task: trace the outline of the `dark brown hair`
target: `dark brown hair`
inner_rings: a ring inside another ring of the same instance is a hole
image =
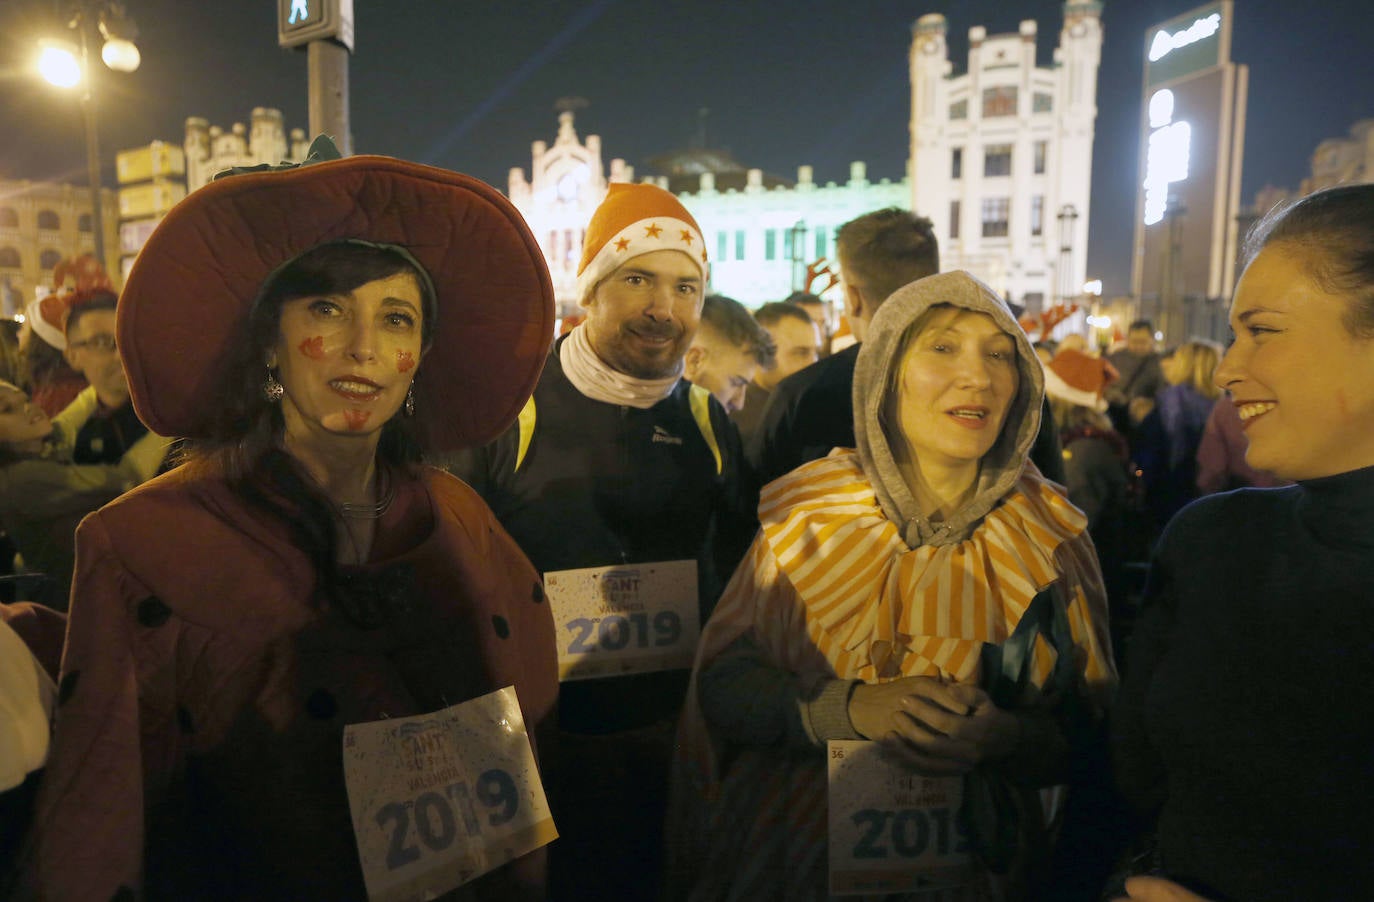
[[[1248,235],[1243,252],[1247,267],[1266,246],[1279,245],[1297,251],[1308,274],[1326,292],[1348,296],[1349,300],[1343,322],[1349,333],[1360,338],[1374,338],[1374,183],[1338,187],[1316,192],[1288,205],[1277,206],[1256,223]]]
[[[397,249],[358,242],[330,242],[302,254],[269,276],[251,309],[245,331],[216,396],[218,414],[206,438],[184,443],[181,461],[225,478],[240,497],[287,525],[299,548],[311,558],[320,577],[319,591],[332,601],[340,601],[334,505],[279,444],[284,425],[279,403],[268,402],[263,392],[268,354],[278,341],[281,310],[286,301],[299,297],[349,292],[369,282],[405,272],[414,273],[422,294],[422,346],[428,348],[436,327],[435,300],[430,280],[407,255]],[[383,426],[377,452],[380,466],[402,472],[411,470],[421,459],[420,447],[407,419],[396,415]]]

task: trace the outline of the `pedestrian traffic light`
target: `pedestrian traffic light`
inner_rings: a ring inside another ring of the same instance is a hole
[[[345,46],[351,51],[353,47],[353,31],[352,0],[278,0],[278,35],[279,45],[284,48],[296,47],[317,40],[332,40]]]

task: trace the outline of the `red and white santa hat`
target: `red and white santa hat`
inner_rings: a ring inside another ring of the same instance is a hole
[[[584,304],[598,283],[625,262],[639,255],[661,250],[677,250],[686,254],[700,266],[703,283],[708,279],[708,257],[703,236],[694,218],[670,192],[650,184],[612,183],[604,200],[594,213],[586,230],[577,286],[580,300]]]
[[[1052,398],[1091,408],[1100,412],[1106,411],[1108,405],[1103,396],[1105,387],[1118,378],[1117,370],[1106,360],[1070,348],[1066,348],[1059,351],[1045,368],[1045,390]]]

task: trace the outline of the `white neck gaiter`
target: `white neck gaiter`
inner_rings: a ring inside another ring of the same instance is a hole
[[[561,366],[568,379],[579,392],[596,401],[644,409],[651,407],[668,396],[679,380],[679,375],[656,379],[639,379],[614,370],[596,354],[587,336],[585,324],[580,324],[571,331],[561,345],[559,356]]]

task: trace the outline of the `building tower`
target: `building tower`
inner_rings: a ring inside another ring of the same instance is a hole
[[[1064,21],[1052,69],[1036,66],[1037,22],[1025,19],[1014,34],[989,35],[983,26],[970,27],[967,72],[955,77],[948,55],[946,18],[936,13],[923,16],[914,24],[910,58],[912,95],[911,134],[912,209],[932,219],[942,246],[942,267],[968,269],[1014,302],[1036,312],[1053,302],[1077,295],[1085,279],[1092,148],[1096,110],[1096,80],[1102,37],[1100,1],[1072,0],[1064,5]]]
[[[608,182],[633,181],[633,169],[620,159],[611,160],[609,180],[602,161],[600,136],[590,134],[584,144],[580,142],[574,127],[574,112],[565,109],[559,116],[559,130],[552,148],[543,141],[532,142],[531,180],[526,179],[522,167],[510,169],[508,196],[530,225],[548,263],[558,305],[558,317],[566,317],[575,312],[579,299],[576,295],[577,273],[586,225],[606,194]]]

